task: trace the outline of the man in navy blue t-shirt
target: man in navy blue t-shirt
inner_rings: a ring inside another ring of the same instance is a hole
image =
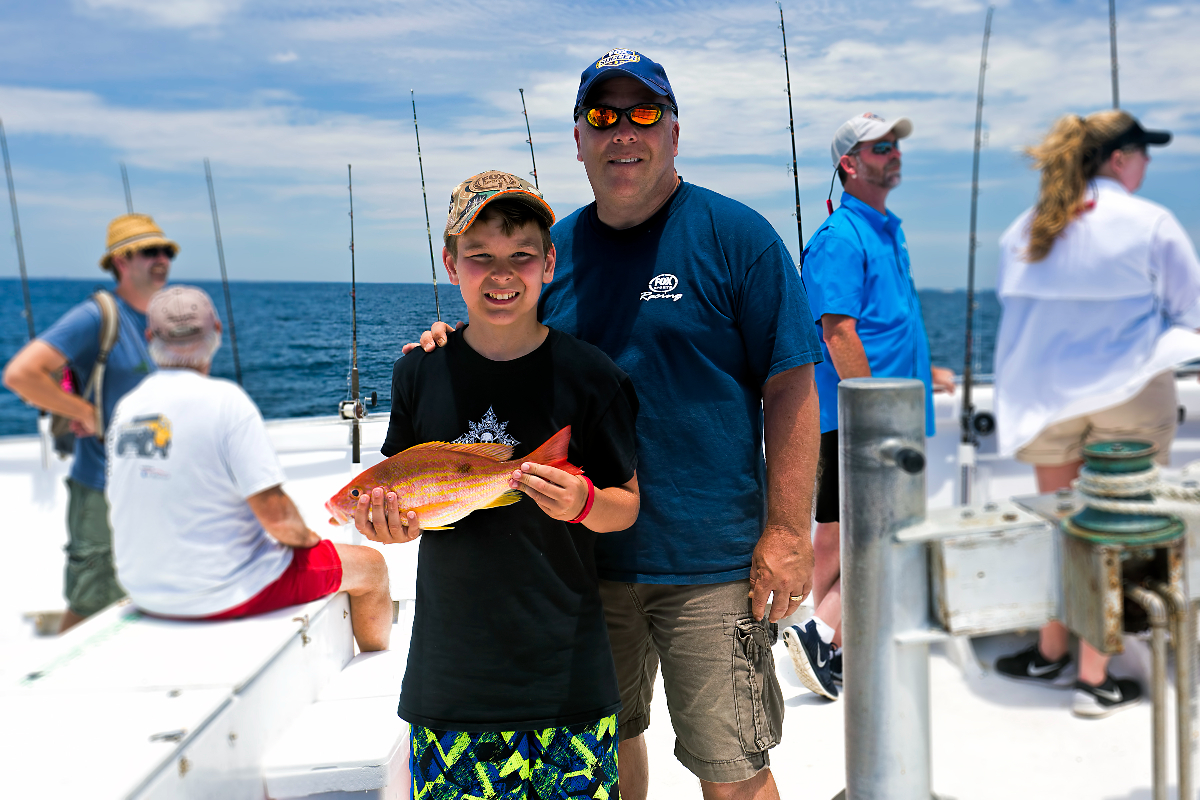
[[[111,418],[116,403],[155,368],[146,350],[146,308],[153,294],[166,285],[171,262],[180,247],[165,237],[151,216],[128,213],[113,220],[108,227],[106,251],[100,261],[100,268],[112,273],[117,282],[113,293],[117,310],[118,335],[103,372],[100,413],[90,400],[64,390],[52,376],[69,365],[83,390],[97,365],[103,316],[97,302],[91,298],[75,306],[10,360],[3,373],[3,384],[31,405],[70,418],[76,435],[74,458],[68,479],[67,560],[64,575],[64,591],[68,605],[59,631],[65,630],[125,595],[115,576],[112,554],[112,538],[105,495],[106,465],[102,427]]]
[[[648,770],[644,737],[655,674],[661,661],[671,719],[677,736],[676,757],[701,780],[706,797],[778,798],[767,753],[781,738],[783,706],[771,651],[777,620],[795,611],[811,587],[810,511],[819,436],[813,364],[822,358],[803,287],[793,261],[774,229],[759,214],[733,200],[681,180],[674,169],[679,133],[677,102],[663,68],[640,53],[618,48],[589,65],[582,75],[575,107],[575,140],[597,201],[555,224],[552,234],[558,257],[555,277],[541,297],[542,322],[599,347],[632,379],[641,403],[636,427],[642,512],[631,529],[599,536],[595,555],[621,695],[619,767],[622,798],[640,800],[647,794]],[[448,328],[437,325],[422,337],[425,349],[444,343]]]

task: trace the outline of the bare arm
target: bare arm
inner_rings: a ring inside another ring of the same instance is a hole
[[[67,365],[67,358],[56,349],[43,341],[35,339],[20,350],[5,367],[3,374],[3,384],[28,404],[69,418],[78,423],[89,436],[94,434],[95,410],[93,405],[79,396],[64,391],[54,379],[53,374]]]
[[[254,514],[267,533],[284,545],[301,548],[316,546],[322,538],[307,526],[293,502],[280,486],[274,486],[251,496],[247,500]]]
[[[583,478],[551,467],[526,462],[519,470],[514,472],[509,485],[526,493],[552,518],[564,521],[575,519],[583,510],[587,497],[587,485]],[[596,489],[592,509],[580,524],[599,533],[625,530],[635,522],[640,508],[640,496],[636,474],[622,486]]]
[[[871,376],[871,369],[863,346],[856,329],[857,321],[853,316],[826,314],[821,317],[823,336],[830,353],[831,359],[840,379]]]
[[[813,364],[807,364],[773,376],[763,386],[764,432],[767,472],[767,523],[754,551],[751,567],[753,614],[757,620],[764,616],[769,595],[774,594],[770,619],[774,622],[796,611],[804,597],[811,591],[814,560],[810,532],[812,498],[819,448],[819,416]]]

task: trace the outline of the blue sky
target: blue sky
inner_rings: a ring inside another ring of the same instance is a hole
[[[318,2],[307,0],[44,0],[37,3],[5,3],[0,11],[0,115],[8,132],[29,272],[34,277],[97,277],[105,224],[125,209],[118,162],[128,165],[136,210],[151,213],[182,246],[174,280],[219,277],[202,161],[212,161],[230,278],[252,280],[348,280],[346,163],[354,163],[358,278],[365,281],[424,281],[430,270],[409,92],[416,91],[432,225],[441,230],[450,189],[462,178],[491,167],[526,174],[530,168],[518,87],[525,89],[543,191],[560,216],[592,200],[583,167],[575,159],[570,113],[580,70],[611,47],[637,48],[665,65],[680,103],[680,172],[684,178],[737,198],[765,215],[797,254],[778,11],[773,2],[552,3],[539,0]],[[841,121],[865,111],[913,118],[916,132],[905,144],[904,181],[888,205],[904,219],[918,285],[957,288],[965,283],[975,92],[985,4],[969,0],[785,2],[806,236],[821,222],[830,175],[829,140]],[[1018,151],[1036,140],[1060,113],[1095,111],[1111,105],[1107,2],[999,2],[993,26],[981,172],[979,281],[992,286],[998,234],[1033,198],[1037,180]],[[1122,102],[1148,126],[1171,129],[1177,139],[1155,155],[1142,195],[1171,207],[1195,239],[1200,233],[1200,211],[1193,188],[1200,177],[1200,75],[1194,50],[1200,38],[1200,3],[1118,2]],[[0,276],[18,274],[11,234],[0,249]]]

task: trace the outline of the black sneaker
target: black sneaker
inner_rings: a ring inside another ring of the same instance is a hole
[[[839,687],[843,686],[842,668],[843,669],[842,649],[840,647],[832,652],[829,664],[832,682]]]
[[[1140,701],[1142,693],[1139,685],[1135,681],[1128,679],[1116,679],[1106,674],[1105,682],[1099,686],[1093,686],[1077,680],[1074,684],[1075,691],[1072,710],[1074,715],[1086,718],[1102,718],[1122,709],[1135,705]]]
[[[1056,661],[1051,661],[1042,656],[1036,643],[1028,648],[1015,654],[997,659],[995,669],[1001,675],[1011,678],[1031,681],[1058,688],[1069,688],[1074,684],[1075,670],[1071,669],[1072,659],[1069,653]]]
[[[814,623],[811,619],[803,628],[796,625],[791,626],[784,631],[783,638],[785,646],[791,656],[797,675],[803,684],[812,691],[832,700],[837,698],[838,691],[832,680],[830,665],[832,658],[832,647],[821,640]]]

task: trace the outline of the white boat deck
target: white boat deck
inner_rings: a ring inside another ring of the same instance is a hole
[[[8,505],[3,531],[10,577],[0,587],[0,797],[17,797],[235,796],[187,789],[175,764],[162,769],[181,745],[253,692],[256,674],[298,648],[296,616],[308,613],[314,625],[331,600],[233,625],[170,622],[142,617],[118,605],[63,637],[34,638],[25,613],[61,608],[66,464],[53,459],[45,471],[36,437],[0,439],[0,494]],[[964,668],[939,644],[931,655],[933,786],[939,796],[971,800],[978,798],[1051,797],[1147,800],[1151,797],[1150,703],[1102,720],[1083,721],[1069,714],[1070,694],[1008,682],[968,665]],[[783,798],[832,798],[844,785],[843,704],[826,702],[800,686],[781,641],[774,649],[787,707],[783,741],[772,753],[773,768]],[[288,477],[286,488],[312,527],[339,541],[350,541],[351,532],[327,526],[323,502],[356,471],[377,462],[387,419],[382,415],[364,425],[363,465],[351,469],[347,425],[332,418],[274,422],[268,424]],[[647,735],[651,768],[651,798],[699,798],[697,780],[673,759],[674,742],[660,682]],[[927,444],[929,505],[950,506],[957,496],[957,409],[949,397],[938,403],[939,435]],[[994,439],[985,439],[979,456],[980,501],[1033,491],[1031,470],[994,457]],[[291,689],[292,718],[317,698],[327,680],[348,661],[351,651],[321,646],[325,667],[311,668],[311,685]],[[1200,385],[1180,384],[1189,415],[1173,457],[1173,467],[1200,458]],[[384,546],[395,600],[414,598],[416,547]],[[1149,652],[1142,640],[1130,640],[1112,670],[1148,682]],[[225,741],[225,751],[203,751],[222,765],[197,763],[198,769],[258,774],[258,761],[235,755],[237,747]],[[984,665],[1032,638],[1015,634],[975,639],[975,647]],[[283,734],[281,730],[246,735],[266,746]],[[399,649],[407,646],[404,615],[392,639]],[[377,700],[394,709],[399,676],[393,694]],[[976,403],[986,409],[991,394],[985,387]],[[263,787],[241,796],[267,797]],[[137,651],[137,659],[114,655]]]

